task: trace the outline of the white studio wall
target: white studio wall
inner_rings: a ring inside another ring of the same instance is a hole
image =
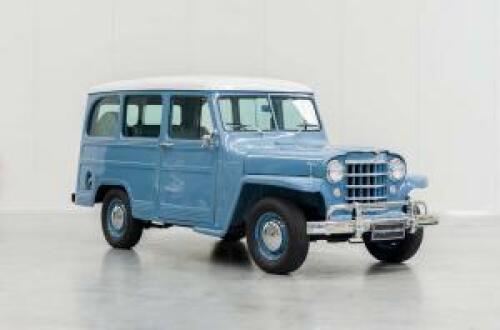
[[[0,126],[0,211],[70,210],[69,196],[74,185],[85,92],[91,85],[112,80],[162,75],[203,74],[266,76],[301,81],[316,89],[323,115],[329,127],[331,141],[336,144],[374,145],[398,149],[407,157],[411,170],[428,174],[431,185],[425,193],[427,199],[436,210],[444,212],[500,213],[500,117],[498,113],[499,87],[500,4],[495,0],[331,0],[327,1],[243,0],[132,1],[104,0],[69,1],[57,0],[5,0],[0,3],[0,87],[3,102]]]

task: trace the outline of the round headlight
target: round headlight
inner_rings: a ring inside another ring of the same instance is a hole
[[[389,163],[389,175],[392,180],[397,181],[401,180],[405,177],[406,173],[406,166],[404,162],[404,161],[399,158],[393,158]]]
[[[344,165],[338,160],[333,160],[328,163],[327,170],[327,179],[331,182],[335,183],[340,181],[343,179],[344,175]]]

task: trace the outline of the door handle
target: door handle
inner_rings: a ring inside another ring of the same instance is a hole
[[[160,142],[160,147],[165,148],[169,148],[174,146],[174,143],[172,142]]]

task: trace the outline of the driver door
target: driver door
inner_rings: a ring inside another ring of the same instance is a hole
[[[160,144],[159,205],[160,217],[179,224],[200,225],[213,224],[214,220],[216,183],[216,176],[219,153],[217,147],[203,143],[202,137],[214,133],[213,111],[208,93],[172,93],[169,98],[169,113],[165,137]]]

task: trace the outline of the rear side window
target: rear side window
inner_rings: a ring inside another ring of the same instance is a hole
[[[90,123],[88,129],[88,134],[91,136],[110,137],[115,135],[118,131],[119,123],[120,101],[118,96],[109,96],[103,98],[96,102],[93,108]]]
[[[157,137],[160,135],[160,131],[162,115],[162,99],[160,95],[149,95],[145,96],[130,96],[125,98],[125,105],[124,136],[135,137]]]

